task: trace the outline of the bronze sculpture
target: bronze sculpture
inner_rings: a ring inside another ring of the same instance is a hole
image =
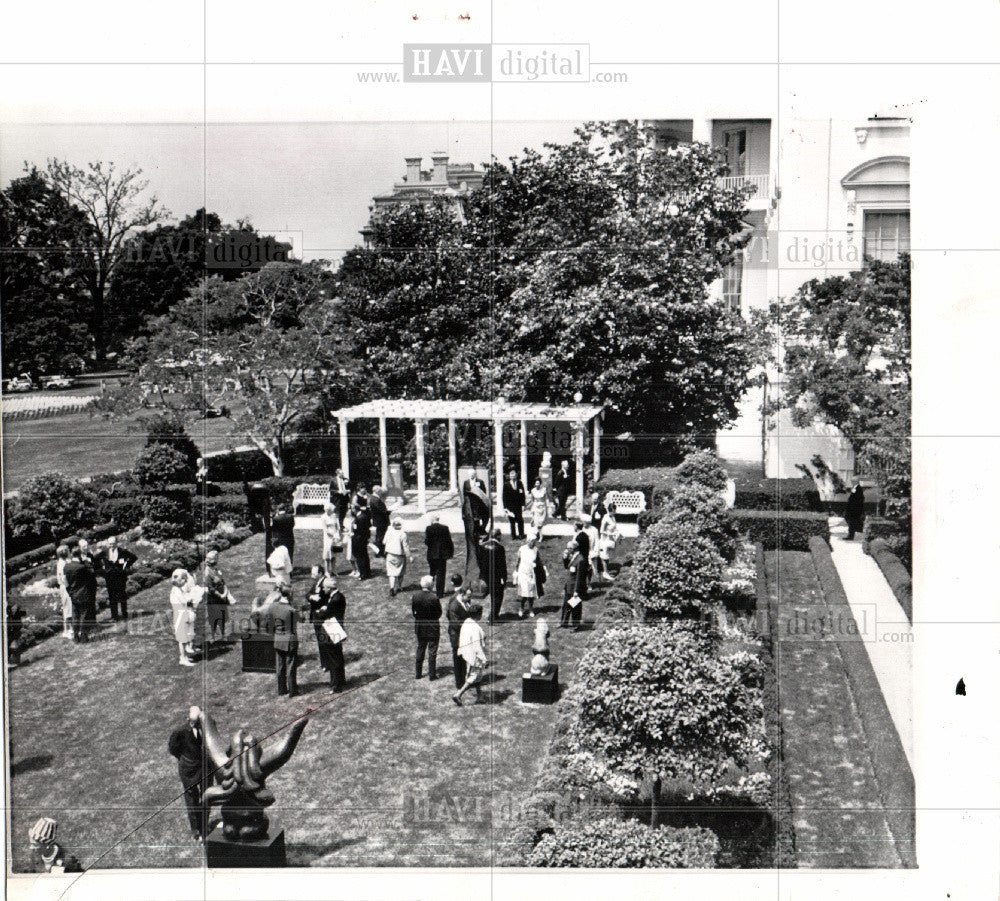
[[[225,838],[234,841],[250,842],[267,837],[269,821],[263,810],[275,802],[274,794],[265,787],[266,778],[288,762],[308,721],[308,716],[296,721],[278,746],[263,752],[260,743],[242,727],[235,733],[228,748],[224,744],[217,726],[210,715],[202,714],[206,751],[216,770],[218,784],[207,789],[204,796],[206,806],[219,804]]]

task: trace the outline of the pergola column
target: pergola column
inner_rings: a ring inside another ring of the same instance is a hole
[[[449,487],[452,492],[458,492],[458,486],[456,424],[454,418],[449,418],[447,427],[448,441],[449,481]]]
[[[385,416],[379,416],[379,430],[381,473],[381,484],[383,488],[388,488],[389,480],[389,466],[387,440],[387,421]]]
[[[426,513],[427,509],[425,464],[424,429],[425,420],[415,419],[415,439],[416,451],[418,507],[422,513]]]
[[[495,478],[494,502],[496,502],[502,490],[503,482],[503,420],[494,420],[494,446],[495,468],[496,475]]]
[[[347,429],[349,421],[347,418],[342,417],[338,419],[340,446],[340,456],[341,468],[344,475],[345,481],[349,481],[350,475],[348,441]]]
[[[592,449],[594,465],[594,482],[600,481],[601,475],[601,435],[602,431],[601,416],[599,413],[593,420],[593,442]]]
[[[527,421],[522,419],[520,422],[520,469],[521,481],[526,491],[528,487],[528,455],[527,432]]]
[[[583,516],[584,510],[584,469],[585,459],[584,455],[585,449],[585,424],[577,421],[576,426],[575,457],[576,483],[576,497],[579,516]]]

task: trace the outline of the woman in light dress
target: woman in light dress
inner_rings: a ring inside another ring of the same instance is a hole
[[[353,556],[352,543],[352,539],[354,531],[355,519],[353,508],[349,505],[344,517],[341,529],[342,539],[344,550],[345,560],[351,567],[351,574],[357,577],[358,573],[357,563]]]
[[[548,518],[550,510],[550,503],[549,492],[540,478],[536,478],[533,486],[529,492],[531,497],[531,518],[530,527],[534,535],[540,541],[542,537],[542,529]]]
[[[170,603],[173,611],[173,623],[175,638],[179,647],[179,664],[183,666],[195,666],[191,658],[194,652],[194,647],[196,611],[204,596],[204,588],[200,587],[188,571],[183,569],[177,569],[172,574],[171,581]]]
[[[324,575],[335,574],[335,551],[342,543],[341,526],[336,507],[331,503],[327,503],[321,519],[322,528],[323,548],[322,554]]]
[[[607,505],[607,512],[603,518],[601,524],[599,545],[600,549],[600,560],[604,578],[610,581],[614,579],[609,568],[610,557],[616,546],[619,538],[619,533],[616,518],[616,506],[613,502]]]
[[[536,572],[538,539],[532,536],[518,550],[514,580],[516,587],[519,604],[518,617],[523,618],[526,611],[533,618],[534,601],[538,596],[538,588],[536,580]]]
[[[387,532],[384,539],[386,562],[386,572],[389,578],[390,595],[394,596],[400,591],[405,574],[407,561],[412,561],[408,541],[401,518],[397,517],[392,520],[392,526]]]
[[[68,590],[68,583],[64,573],[65,567],[69,560],[70,554],[69,546],[62,544],[57,549],[56,576],[60,601],[60,608],[63,620],[63,638],[73,640],[72,624],[72,602]]]

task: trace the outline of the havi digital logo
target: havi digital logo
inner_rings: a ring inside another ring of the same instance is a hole
[[[404,44],[404,65],[403,82],[491,82],[491,44],[435,44]]]

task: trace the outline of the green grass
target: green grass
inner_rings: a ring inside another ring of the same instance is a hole
[[[244,724],[258,736],[270,734],[310,708],[317,708],[291,761],[268,781],[278,800],[268,815],[286,830],[289,864],[303,866],[487,866],[535,781],[552,729],[556,708],[520,704],[520,677],[530,658],[534,621],[507,620],[487,630],[492,669],[486,704],[454,707],[450,648],[443,628],[438,682],[413,679],[414,639],[408,592],[390,600],[384,575],[362,584],[345,577],[348,693],[330,696],[325,672],[319,671],[314,636],[307,625],[300,631],[300,697],[278,699],[273,674],[241,674],[238,643],[193,669],[178,668],[165,582],[129,601],[143,627],[123,636],[104,623],[103,640],[79,647],[56,637],[30,650],[9,679],[13,867],[23,871],[27,852],[26,832],[39,816],[52,815],[60,822],[60,837],[83,864],[104,867],[169,867],[201,865],[201,854],[189,837],[175,761],[165,747],[171,729],[182,723],[191,703],[207,708],[227,734]],[[564,684],[570,679],[591,633],[555,629],[561,597],[563,540],[552,538],[543,547],[551,577],[540,606],[553,628],[551,646]],[[257,536],[222,555],[222,565],[239,603],[235,617],[247,615],[256,577],[262,570],[262,538]],[[303,599],[319,549],[319,533],[299,533],[296,549],[296,599]],[[426,571],[417,538],[407,588]],[[585,623],[591,623],[603,604],[598,597],[585,606]]]

